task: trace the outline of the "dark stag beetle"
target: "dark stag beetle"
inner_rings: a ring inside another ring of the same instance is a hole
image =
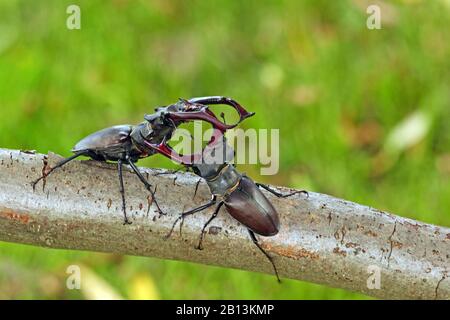
[[[166,143],[181,123],[193,120],[200,120],[208,122],[221,133],[236,126],[242,121],[253,114],[248,112],[235,101],[226,97],[214,96],[193,98],[188,100],[180,99],[177,103],[155,109],[155,113],[145,116],[145,121],[135,126],[131,125],[121,125],[108,128],[95,132],[78,142],[72,150],[74,155],[62,160],[53,167],[48,170],[44,168],[42,176],[32,182],[33,190],[39,181],[44,179],[45,188],[45,178],[51,174],[54,170],[81,156],[85,156],[98,161],[108,161],[117,162],[120,191],[122,199],[122,209],[124,217],[124,224],[131,224],[127,217],[122,168],[124,163],[129,165],[150,193],[159,213],[164,214],[155,198],[155,194],[150,183],[146,180],[135,164],[140,159],[151,156],[157,153],[178,155],[177,159],[184,161],[186,157],[176,154]],[[218,120],[206,105],[221,104],[232,106],[239,113],[239,121],[233,125],[228,125]],[[189,159],[197,159],[200,155],[190,155]]]
[[[228,145],[224,136],[219,134],[216,139],[205,147],[200,161],[192,162],[187,161],[183,162],[178,161],[182,164],[193,170],[195,174],[205,179],[212,195],[211,200],[207,203],[198,207],[182,213],[176,220],[166,238],[170,237],[178,221],[183,219],[187,216],[203,210],[217,204],[212,216],[204,225],[201,232],[197,249],[202,249],[202,243],[206,228],[217,216],[221,207],[224,205],[229,214],[238,221],[247,227],[248,231],[253,242],[259,249],[269,260],[273,268],[278,281],[280,280],[277,269],[272,258],[260,245],[254,233],[263,236],[274,236],[279,232],[280,226],[279,216],[276,210],[259,188],[263,188],[278,197],[286,198],[299,193],[304,193],[308,196],[307,191],[303,190],[285,194],[280,193],[264,184],[256,183],[244,174],[239,173],[231,162],[234,157],[234,151],[232,147]],[[220,197],[220,201],[216,200]]]

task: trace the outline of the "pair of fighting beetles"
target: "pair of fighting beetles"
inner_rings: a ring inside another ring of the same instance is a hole
[[[264,236],[272,236],[278,233],[280,225],[278,214],[274,207],[261,191],[260,186],[278,197],[287,197],[297,193],[307,191],[298,191],[288,194],[282,194],[263,184],[256,183],[248,177],[239,173],[233,165],[228,163],[232,156],[215,163],[205,163],[202,159],[205,149],[214,150],[217,146],[231,150],[226,144],[224,136],[225,131],[235,127],[245,119],[254,115],[243,108],[239,103],[232,99],[220,96],[194,98],[187,100],[181,99],[176,103],[155,109],[155,113],[144,116],[145,121],[135,126],[129,125],[120,125],[101,130],[90,135],[78,142],[72,150],[72,156],[62,160],[32,183],[33,189],[40,180],[44,179],[56,169],[81,156],[85,156],[98,161],[110,161],[117,162],[119,182],[125,224],[131,223],[127,217],[122,169],[124,164],[128,164],[152,196],[159,213],[163,213],[158,203],[151,185],[144,177],[135,164],[140,159],[157,154],[161,154],[191,169],[207,182],[213,198],[207,203],[198,207],[182,213],[173,226],[181,219],[195,213],[217,204],[213,214],[203,227],[197,249],[201,249],[202,242],[205,229],[217,215],[220,209],[224,205],[230,215],[247,227],[248,231],[253,242],[270,261],[279,280],[278,273],[272,259],[258,243],[255,233]],[[192,120],[201,120],[210,123],[214,129],[214,133],[209,143],[201,153],[189,155],[181,155],[175,152],[167,143],[179,125]],[[239,120],[234,124],[226,124],[218,119],[207,105],[227,105],[233,107],[239,115]]]

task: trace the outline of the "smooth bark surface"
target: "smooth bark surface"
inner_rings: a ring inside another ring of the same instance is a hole
[[[203,225],[213,213],[214,207],[186,218],[181,231],[178,224],[170,239],[164,240],[180,212],[207,202],[211,198],[206,184],[202,181],[195,196],[195,187],[199,177],[189,173],[181,173],[153,176],[162,170],[139,168],[151,184],[157,187],[156,197],[166,216],[157,214],[149,193],[129,168],[124,170],[124,176],[128,214],[133,224],[124,226],[116,165],[89,161],[74,161],[50,176],[33,191],[30,182],[40,176],[47,162],[50,167],[62,158],[51,153],[46,161],[45,155],[0,149],[0,240],[48,247],[107,252],[181,260],[274,274],[271,265],[252,242],[245,227],[231,218],[223,207],[206,232],[202,250],[195,249]],[[280,213],[281,227],[280,234],[273,237],[259,237],[260,243],[274,259],[281,276],[342,288],[381,298],[450,299],[450,281],[448,273],[450,266],[450,229],[404,218],[361,205],[326,195],[311,192],[307,198],[303,193],[284,199],[279,199],[264,191]],[[380,276],[380,288],[376,289],[378,271]],[[282,192],[290,192],[285,188],[277,188]]]

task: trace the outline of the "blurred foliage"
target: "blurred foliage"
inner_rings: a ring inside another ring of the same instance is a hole
[[[299,1],[293,0],[271,1],[188,1],[73,0],[18,1],[0,1],[0,146],[5,148],[49,150],[66,155],[77,140],[96,130],[116,124],[138,122],[155,107],[173,102],[178,98],[206,95],[227,95],[235,98],[257,114],[242,125],[247,127],[280,129],[280,172],[275,176],[260,176],[257,165],[241,168],[257,180],[323,192],[434,224],[450,225],[450,54],[450,1]],[[273,276],[172,261],[81,252],[54,250],[2,243],[0,247],[0,298],[86,298],[82,291],[65,289],[66,267],[72,264],[84,264],[100,283],[105,283],[114,295],[126,298],[232,298],[337,299],[366,298],[361,295],[317,285],[288,280],[279,285]],[[366,7],[373,3],[381,5],[382,30],[367,30]],[[66,6],[76,3],[81,7],[81,30],[66,29]],[[171,163],[160,156],[141,161],[142,166],[170,167]]]

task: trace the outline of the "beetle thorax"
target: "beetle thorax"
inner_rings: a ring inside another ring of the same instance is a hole
[[[238,172],[234,166],[230,164],[226,164],[216,175],[211,177],[205,178],[206,182],[207,183],[212,194],[223,197],[232,192],[239,184],[242,175]]]

